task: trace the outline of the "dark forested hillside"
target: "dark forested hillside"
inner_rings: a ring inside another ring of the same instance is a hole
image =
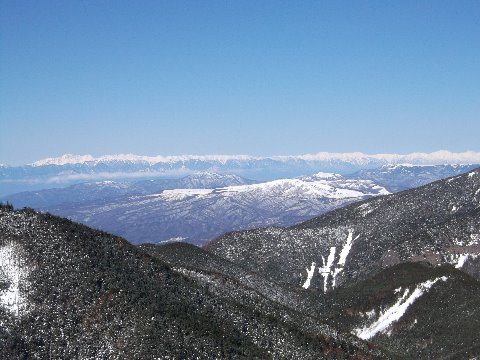
[[[396,194],[374,198],[337,210],[290,228],[269,228],[230,233],[213,241],[204,249],[185,244],[133,246],[123,239],[49,214],[38,213],[30,209],[15,210],[10,206],[0,206],[0,348],[5,358],[38,359],[83,359],[279,358],[283,359],[352,358],[471,358],[479,355],[478,331],[480,236],[480,170]]]
[[[365,343],[351,335],[343,336],[314,317],[308,317],[268,298],[258,306],[246,296],[232,297],[222,290],[223,282],[221,278],[182,268],[175,268],[118,238],[57,217],[28,210],[14,210],[3,205],[0,209],[0,347],[3,358],[44,359],[59,359],[82,358],[86,359],[213,358],[364,358],[381,357],[381,353],[369,350]]]

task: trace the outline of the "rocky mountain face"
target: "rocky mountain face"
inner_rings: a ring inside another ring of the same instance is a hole
[[[124,237],[133,243],[183,241],[200,244],[229,231],[270,225],[277,226],[288,226],[313,217],[343,205],[362,199],[388,193],[385,189],[368,180],[350,180],[334,174],[320,173],[313,176],[294,179],[285,179],[262,183],[211,188],[199,188],[204,186],[220,184],[222,178],[224,183],[248,182],[235,176],[216,175],[217,181],[200,181],[201,175],[197,175],[198,181],[189,183],[197,188],[184,188],[168,190],[162,190],[156,181],[135,184],[132,189],[141,189],[148,192],[159,191],[145,195],[129,195],[77,203],[67,203],[45,206],[38,208]],[[6,198],[16,206],[20,203],[12,198]],[[123,186],[118,192],[126,191]]]
[[[282,301],[283,296],[291,293],[279,287],[277,295],[264,296],[262,288],[271,289],[272,283],[258,278],[250,283],[262,285],[249,286],[249,280],[240,281],[242,274],[228,273],[228,261],[219,259],[196,267],[187,263],[188,249],[180,252],[185,255],[185,264],[178,260],[164,261],[168,256],[134,247],[124,240],[48,214],[42,214],[27,210],[16,211],[6,205],[0,208],[0,350],[3,358],[38,359],[148,359],[232,358],[259,359],[279,358],[326,359],[350,358],[361,359],[386,358],[386,354],[352,335],[344,335],[322,322],[316,314],[306,314],[294,307],[295,299]],[[191,259],[201,257],[204,252],[192,250]],[[218,267],[218,272],[211,271],[208,266]]]
[[[439,181],[414,189],[386,196],[377,197],[353,204],[290,228],[270,228],[230,233],[210,242],[206,248],[216,254],[277,281],[300,286],[321,288],[325,293],[333,288],[363,279],[389,266],[408,261],[425,261],[434,265],[451,264],[478,277],[480,262],[480,169],[463,175]]]

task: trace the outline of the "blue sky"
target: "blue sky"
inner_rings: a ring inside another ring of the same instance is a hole
[[[133,153],[145,155],[212,154],[290,155],[325,151],[339,152],[360,151],[369,153],[447,150],[455,151],[480,150],[480,1],[117,1],[41,1],[1,0],[0,5],[0,163],[19,164],[66,153],[101,155],[119,153]]]

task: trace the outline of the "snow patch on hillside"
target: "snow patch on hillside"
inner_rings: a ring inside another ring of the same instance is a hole
[[[370,203],[365,203],[361,205],[356,208],[358,209],[360,214],[364,217],[375,210],[375,207]]]
[[[343,267],[345,265],[346,259],[351,249],[352,245],[353,235],[353,231],[351,230],[349,230],[347,240],[340,253],[340,257],[338,263],[338,265]],[[356,238],[360,237],[359,236],[358,234]]]
[[[302,286],[304,289],[308,289],[310,287],[310,283],[314,273],[315,269],[315,262],[312,262],[310,269],[307,268],[306,270],[307,272],[307,278],[305,282]]]
[[[457,257],[455,258],[456,264],[455,263],[455,268],[460,269],[464,266],[465,262],[469,259],[475,259],[480,256],[480,254],[461,254]]]
[[[0,292],[0,306],[2,306],[16,316],[18,316],[23,312],[26,307],[26,300],[22,291],[26,285],[26,279],[30,270],[24,265],[22,257],[20,255],[20,248],[12,242],[0,247],[0,282],[8,284]]]
[[[445,276],[436,278],[433,280],[428,280],[419,284],[411,294],[410,293],[409,289],[406,289],[403,294],[396,303],[382,312],[377,320],[370,325],[362,328],[358,328],[353,331],[353,333],[363,340],[367,340],[373,337],[379,333],[385,333],[392,324],[400,319],[405,313],[409,307],[411,305],[420,297],[424,294],[429,291],[432,286],[439,281],[446,281],[448,278]]]
[[[183,237],[174,237],[164,240],[159,240],[158,243],[164,245],[162,244],[172,243],[183,242],[189,238]]]
[[[336,247],[330,247],[330,252],[328,256],[327,260],[325,263],[325,259],[322,255],[322,261],[323,265],[320,269],[319,267],[319,272],[324,279],[324,292],[328,291],[327,290],[328,284],[328,279],[332,274],[332,273],[331,269],[334,262],[335,257]]]
[[[336,247],[330,247],[330,251],[326,262],[323,256],[322,257],[323,266],[318,269],[319,273],[320,273],[324,280],[324,292],[327,292],[328,288],[328,281],[331,276],[332,282],[331,286],[333,289],[336,285],[336,278],[344,269],[346,262],[348,256],[352,247],[354,241],[359,238],[360,234],[353,238],[353,230],[349,229],[346,241],[341,250],[339,254],[339,258],[335,266],[335,261]],[[309,284],[311,283],[307,278]],[[308,274],[310,274],[308,271],[307,269]]]

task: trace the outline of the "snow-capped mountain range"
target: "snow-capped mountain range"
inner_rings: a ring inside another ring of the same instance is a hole
[[[480,153],[471,151],[460,153],[455,153],[444,150],[428,153],[423,153],[419,152],[407,154],[366,154],[361,152],[341,153],[320,152],[315,154],[308,154],[302,155],[261,157],[245,155],[200,155],[154,156],[143,156],[131,154],[106,155],[98,157],[90,155],[80,155],[66,154],[60,157],[48,158],[36,161],[30,165],[35,167],[53,165],[59,166],[77,164],[94,164],[114,162],[137,163],[147,163],[151,165],[163,163],[171,163],[195,161],[204,162],[215,162],[226,163],[229,161],[252,161],[269,159],[281,161],[299,160],[308,161],[338,161],[361,165],[367,165],[373,161],[377,161],[381,163],[396,164],[402,164],[406,163],[417,164],[455,164],[476,163],[480,162]]]
[[[431,182],[458,175],[468,172],[478,167],[480,165],[464,165],[456,164],[434,165],[400,165],[387,165],[374,169],[364,169],[352,174],[346,176],[351,179],[368,179],[380,185],[385,187],[391,192],[396,192],[409,189],[427,184]]]
[[[460,153],[453,153],[446,150],[429,153],[394,154],[365,154],[360,152],[346,153],[332,153],[324,152],[294,156],[281,156],[259,157],[244,155],[200,155],[166,156],[110,155],[95,157],[88,155],[64,155],[60,157],[40,160],[28,165],[20,166],[0,166],[0,196],[22,191],[35,190],[56,186],[66,186],[87,181],[115,180],[119,181],[152,178],[176,178],[203,171],[225,174],[234,174],[252,179],[264,181],[282,178],[289,178],[307,175],[322,171],[338,173],[343,175],[364,169],[371,169],[390,164],[436,165],[441,164],[480,164],[480,153],[471,151]]]

